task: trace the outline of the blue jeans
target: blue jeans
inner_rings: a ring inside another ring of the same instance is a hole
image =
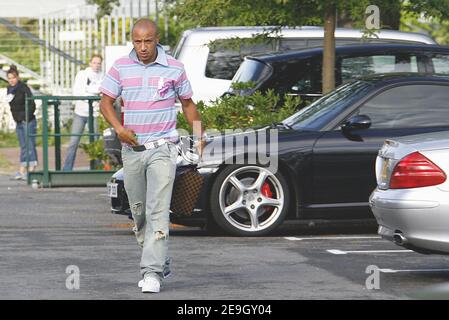
[[[126,146],[122,148],[122,152],[124,175],[124,183],[135,225],[134,230],[138,244],[142,249],[142,253],[140,265],[141,276],[150,275],[161,281],[164,275],[162,275],[168,254],[169,217],[169,213],[173,184],[176,172],[176,166],[177,150],[175,144],[167,143],[157,148],[138,152]]]
[[[16,123],[16,134],[18,138],[20,146],[20,167],[27,167],[27,159],[28,159],[29,166],[37,166],[36,136],[28,137],[28,157],[27,157],[26,134],[27,129],[29,134],[36,134],[37,130],[36,120],[34,119],[27,123],[26,125],[25,121],[23,121]]]
[[[64,162],[63,171],[72,171],[75,161],[77,149],[81,138],[81,136],[71,136],[70,142],[65,160]],[[71,134],[81,134],[83,133],[89,118],[81,116],[74,114],[73,122],[72,123]],[[98,128],[98,122],[94,118],[94,133],[98,132],[97,126]]]

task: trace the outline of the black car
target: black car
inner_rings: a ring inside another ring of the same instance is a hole
[[[376,185],[374,163],[379,149],[386,138],[436,131],[449,131],[449,76],[409,73],[372,76],[351,81],[279,123],[256,130],[257,139],[244,139],[244,148],[233,140],[239,139],[239,134],[216,136],[207,146],[215,146],[215,154],[207,153],[199,168],[205,179],[200,198],[191,217],[182,218],[173,216],[172,221],[189,225],[211,224],[216,225],[232,234],[246,236],[267,234],[287,219],[374,219],[368,207],[369,196]],[[268,143],[263,150],[269,150],[274,142],[279,143],[270,156],[277,161],[276,172],[261,163],[260,158],[254,159],[249,151],[262,146],[269,132],[277,132],[278,138]],[[126,198],[112,204],[122,212]],[[220,144],[234,147],[221,151],[217,148]],[[236,159],[244,160],[242,164],[234,164]],[[122,197],[126,197],[126,193],[117,192]],[[119,179],[119,172],[114,179]]]
[[[256,89],[264,92],[272,88],[276,93],[301,96],[303,103],[314,100],[322,95],[322,48],[280,52],[246,57],[233,78],[228,94],[252,94]],[[366,44],[364,45],[348,45],[336,47],[335,76],[336,87],[356,77],[383,73],[406,72],[449,74],[449,47],[434,45],[408,44]],[[253,86],[243,90],[233,90],[232,85],[238,82],[252,82]]]

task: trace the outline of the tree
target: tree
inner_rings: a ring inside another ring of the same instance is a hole
[[[120,4],[120,0],[86,0],[86,4],[91,5],[98,5],[97,18],[101,19],[104,16],[110,15],[115,6],[119,6]]]
[[[335,39],[336,17],[336,3],[328,3],[324,9],[324,32],[323,51],[322,84],[322,90],[323,94],[332,91],[335,87]]]
[[[347,22],[352,21],[351,26],[358,28],[365,29],[366,9],[369,5],[377,5],[380,10],[380,28],[398,29],[401,15],[406,14],[422,15],[426,17],[432,17],[443,23],[449,20],[449,0],[311,0],[177,0],[173,13],[179,17],[179,21],[187,28],[199,26],[220,26],[241,25],[252,26],[256,25],[265,26],[273,25],[280,26],[324,25],[323,70],[323,93],[326,93],[334,88],[335,84],[334,74],[335,56],[335,30],[337,17],[344,16]]]
[[[184,21],[191,26],[246,25],[256,25],[267,26],[271,25],[282,26],[324,25],[323,72],[323,94],[333,89],[335,85],[334,73],[335,57],[335,40],[336,12],[347,12],[350,17],[360,20],[364,17],[364,11],[370,0],[347,0],[343,1],[331,0],[223,0],[178,0],[174,13],[179,16],[179,20]]]

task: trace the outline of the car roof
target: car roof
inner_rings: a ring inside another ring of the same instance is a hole
[[[324,38],[324,28],[317,26],[285,27],[273,26],[227,26],[223,27],[201,27],[184,31],[182,38],[184,38],[185,44],[189,46],[194,45],[203,45],[218,39],[222,39],[240,37],[252,37],[256,33],[263,33],[274,29],[279,31],[278,35],[287,38]],[[335,33],[335,38],[352,38],[360,39],[366,37],[374,39],[385,40],[411,41],[419,43],[430,44],[437,44],[434,40],[427,35],[419,33],[382,29],[372,35],[366,35],[363,30],[359,29],[345,28],[336,28]]]
[[[342,45],[336,46],[336,54],[340,55],[351,54],[361,54],[366,53],[370,54],[383,53],[387,50],[395,51],[399,52],[404,51],[404,52],[417,51],[426,52],[445,53],[449,54],[449,46],[445,46],[425,44],[403,44],[385,43],[379,44],[358,44]],[[304,49],[283,51],[263,53],[259,54],[249,55],[245,58],[263,61],[267,63],[281,61],[286,61],[291,59],[304,58],[323,55],[323,47],[317,47],[315,48],[308,48]]]

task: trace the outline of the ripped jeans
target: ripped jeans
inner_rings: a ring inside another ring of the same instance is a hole
[[[175,144],[167,143],[157,148],[138,152],[127,146],[122,147],[122,154],[124,174],[124,183],[135,225],[134,230],[138,244],[142,249],[142,253],[140,265],[141,276],[149,275],[156,277],[161,283],[164,265],[168,256],[169,216],[169,211],[174,180],[176,172],[176,166],[177,150]]]

